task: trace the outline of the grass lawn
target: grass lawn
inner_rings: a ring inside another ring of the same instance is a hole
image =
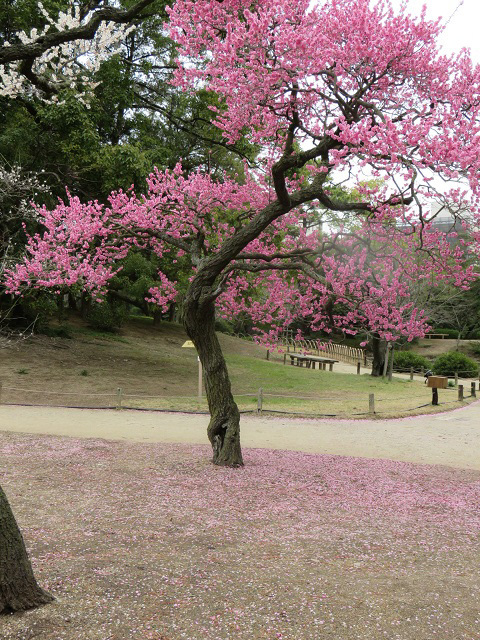
[[[116,406],[118,389],[123,389],[123,406],[179,410],[207,411],[206,401],[197,399],[198,370],[195,349],[181,348],[187,337],[179,325],[164,323],[156,329],[148,319],[135,318],[117,336],[90,330],[78,320],[72,319],[70,330],[73,338],[36,336],[3,349],[0,364],[0,378],[3,384],[2,401],[8,403],[56,405],[65,406]],[[229,368],[234,395],[242,411],[256,410],[259,387],[263,389],[263,409],[307,415],[332,415],[342,417],[363,417],[368,411],[369,394],[374,393],[377,416],[386,417],[432,412],[431,392],[418,378],[412,382],[398,378],[391,381],[371,378],[366,371],[361,375],[305,369],[282,364],[284,357],[273,355],[267,362],[265,350],[251,342],[219,334]],[[440,410],[457,407],[456,390],[440,391]]]

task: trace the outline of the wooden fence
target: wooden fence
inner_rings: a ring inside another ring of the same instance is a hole
[[[335,359],[349,363],[356,364],[360,362],[363,366],[367,366],[367,356],[366,349],[350,347],[346,345],[305,339],[300,340],[284,339],[283,344],[287,351],[301,352],[306,351],[319,355],[322,354]]]
[[[242,402],[241,413],[260,413],[267,412],[276,414],[325,417],[349,417],[391,413],[395,414],[411,411],[430,406],[429,389],[420,384],[421,397],[410,394],[402,398],[375,395],[371,393],[355,399],[351,408],[339,407],[338,401],[326,395],[301,395],[276,392],[259,388],[257,393],[234,393],[236,403]],[[103,393],[69,392],[60,392],[37,389],[27,389],[2,386],[0,381],[0,404],[11,405],[100,409],[122,409],[207,414],[208,410],[205,400],[196,396],[152,396],[139,393],[125,393],[122,388]],[[457,389],[449,388],[442,390],[444,401],[432,403],[445,405],[463,401],[469,398],[466,394],[468,387],[460,383]],[[470,399],[477,396],[476,382],[472,381],[470,384]],[[283,407],[277,400],[288,400]],[[398,406],[398,401],[407,401],[402,406]],[[395,407],[388,406],[392,401],[396,403]],[[299,407],[298,400],[303,401]]]

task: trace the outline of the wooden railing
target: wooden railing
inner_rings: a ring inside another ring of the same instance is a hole
[[[365,349],[352,347],[346,345],[305,339],[300,340],[286,339],[282,342],[287,351],[302,352],[304,351],[314,353],[318,355],[324,354],[328,357],[331,357],[348,363],[357,364],[359,361],[363,366],[367,366],[367,357]]]

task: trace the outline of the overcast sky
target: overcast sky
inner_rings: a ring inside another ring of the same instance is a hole
[[[427,5],[427,17],[434,19],[440,16],[445,20],[452,16],[448,25],[442,37],[442,46],[445,53],[453,53],[464,47],[470,48],[474,62],[480,63],[480,0],[463,0],[463,4],[455,11],[461,0],[409,0],[409,12],[413,14],[419,13],[423,5]],[[401,0],[392,0],[392,5],[397,6],[401,5]]]

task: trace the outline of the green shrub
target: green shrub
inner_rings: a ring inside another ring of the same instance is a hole
[[[215,323],[215,330],[229,335],[233,335],[234,333],[233,327],[231,323],[228,321],[222,318],[216,318]]]
[[[245,335],[251,335],[252,333],[254,324],[251,318],[244,312],[240,312],[232,318],[231,322],[234,334]]]
[[[478,376],[478,366],[477,362],[461,353],[457,352],[448,352],[436,358],[433,364],[433,372],[437,375],[448,376],[453,377],[457,372],[459,376],[469,378]]]
[[[61,325],[57,327],[44,326],[40,328],[38,332],[49,337],[56,337],[68,339],[72,339],[73,336],[71,328],[67,325]]]
[[[417,372],[423,367],[425,370],[431,368],[431,363],[427,358],[409,351],[394,351],[394,360],[393,367],[395,371],[409,371],[412,366]]]
[[[125,303],[118,301],[105,301],[100,303],[93,303],[88,312],[86,318],[90,327],[99,330],[109,332],[113,332],[122,326],[129,316],[128,308]]]
[[[470,343],[468,346],[468,351],[473,354],[477,356],[480,356],[480,342],[473,342],[475,343]]]
[[[47,327],[51,318],[58,312],[57,297],[49,293],[39,292],[33,292],[21,300],[19,305],[14,314],[20,325],[32,327],[35,332],[40,333]]]

